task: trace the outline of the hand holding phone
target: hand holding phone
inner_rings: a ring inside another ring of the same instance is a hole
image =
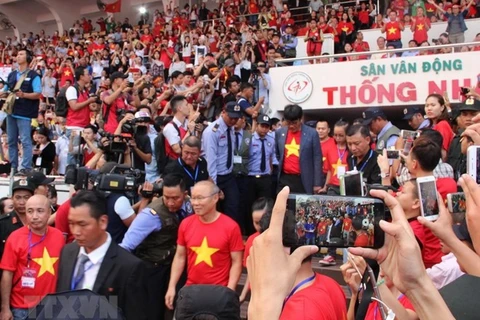
[[[480,146],[470,146],[467,150],[467,174],[471,176],[476,182],[478,184],[480,184]]]
[[[465,195],[462,191],[458,193],[451,193],[447,194],[447,198],[448,210],[452,213],[465,213],[466,211],[466,202]]]
[[[387,159],[392,160],[396,160],[400,159],[400,150],[387,150]]]
[[[439,207],[437,193],[437,189],[434,175],[433,176],[419,177],[416,179],[420,201],[420,207],[421,215],[426,219],[430,221],[434,221],[438,219],[439,211]]]

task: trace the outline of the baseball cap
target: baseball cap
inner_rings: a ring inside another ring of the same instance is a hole
[[[372,121],[374,118],[379,117],[381,116],[386,118],[386,116],[382,109],[377,107],[372,107],[367,109],[363,112],[362,116],[364,120],[363,123],[363,125],[369,125]]]
[[[125,79],[128,78],[128,75],[121,72],[117,72],[119,71],[112,73],[112,75],[110,77],[110,81],[112,82],[119,78]]]
[[[242,117],[243,114],[241,108],[235,101],[232,101],[227,103],[225,109],[227,113],[230,118],[238,118]]]
[[[465,219],[459,224],[454,224],[453,226],[453,230],[458,239],[462,241],[467,241],[471,242],[472,240],[470,235],[466,224],[466,220]]]
[[[47,185],[51,183],[56,179],[54,178],[47,178],[46,175],[41,172],[35,172],[37,171],[33,172],[27,177],[28,178],[26,179],[34,185],[35,185],[35,190],[38,186],[43,185]]]
[[[135,113],[135,119],[140,122],[148,122],[152,119],[151,118],[150,114],[145,111],[139,111]]]
[[[288,27],[293,28],[293,24],[291,23],[289,23],[285,26]]]
[[[464,102],[459,108],[458,110],[461,112],[462,111],[480,111],[480,101],[471,97],[464,101]]]
[[[414,115],[418,113],[422,114],[422,109],[418,107],[414,107],[412,108],[405,108],[403,111],[404,115],[403,120],[410,120]]]
[[[259,125],[262,124],[266,124],[270,125],[270,119],[268,115],[263,114],[259,114],[256,120]]]
[[[233,59],[226,59],[224,63],[224,66],[229,67],[231,67],[235,65],[235,63]]]
[[[276,32],[274,32],[272,36],[272,38],[276,36],[276,37],[280,37],[280,33]]]
[[[29,179],[21,179],[14,182],[12,188],[12,193],[18,190],[25,190],[29,191],[33,194],[35,192],[36,186],[31,182],[27,180]]]
[[[218,285],[191,285],[183,287],[179,292],[176,309],[174,318],[177,319],[189,320],[201,315],[210,315],[218,319],[223,319],[240,320],[240,303],[236,292],[227,287]]]

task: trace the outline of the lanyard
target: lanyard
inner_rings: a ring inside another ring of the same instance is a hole
[[[82,276],[77,279],[73,276],[72,277],[71,286],[71,290],[75,290],[76,286],[80,283],[85,276],[86,272],[92,268],[95,264],[93,264],[90,260],[90,264],[86,269],[85,267],[84,272]],[[75,273],[75,268],[74,271]]]
[[[377,312],[380,306],[380,304],[378,301],[376,302],[377,304],[374,310],[374,318],[372,319],[376,320],[377,316]],[[401,294],[397,299],[398,300],[400,300],[404,295],[405,294]]]
[[[29,268],[30,267],[31,255],[32,248],[39,244],[45,240],[47,231],[45,231],[45,233],[38,242],[32,244],[32,232],[30,229],[28,237],[28,244],[27,263],[27,268]]]
[[[197,181],[199,169],[198,163],[196,166],[195,171],[195,177],[193,176],[192,175],[186,167],[181,163],[181,159],[179,158],[178,157],[178,162],[182,167],[184,170],[193,181],[194,183]]]
[[[371,149],[369,155],[368,159],[367,159],[359,170],[361,172],[363,172],[364,169],[372,156],[373,152]]]
[[[343,161],[343,158],[347,150],[346,147],[343,151],[343,153],[340,153],[340,150],[337,146],[338,159],[339,157],[340,161]]]
[[[285,299],[283,304],[283,308],[287,302],[291,297],[293,295],[294,295],[297,290],[302,286],[314,280],[316,276],[316,274],[315,274],[310,277],[306,279],[305,279],[299,283],[294,287],[290,293]]]

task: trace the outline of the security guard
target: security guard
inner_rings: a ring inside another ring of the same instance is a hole
[[[261,197],[272,198],[272,193],[271,185],[272,183],[272,167],[275,157],[275,139],[272,135],[268,134],[270,129],[270,118],[264,114],[260,114],[257,118],[257,125],[255,133],[252,136],[249,153],[248,173],[249,179],[249,204],[253,204],[255,200]]]
[[[149,308],[147,311],[149,319],[164,319],[165,311],[165,305],[162,300],[166,293],[169,280],[171,265],[175,254],[178,228],[182,220],[193,213],[193,210],[189,199],[187,195],[186,185],[182,176],[173,174],[166,174],[163,179],[163,194],[161,198],[153,200],[145,209],[141,210],[129,228],[120,246],[132,253],[147,263],[148,280],[147,287],[148,294],[152,300],[148,302]]]
[[[239,207],[238,206],[239,215],[243,218],[244,224],[240,226],[247,228],[252,223],[248,224],[248,217],[251,217],[251,213],[248,196],[249,192],[248,175],[249,151],[251,142],[252,134],[249,130],[250,127],[247,123],[246,115],[244,114],[238,121],[234,128],[235,128],[234,159],[234,166],[233,170],[240,196]]]
[[[233,128],[242,114],[241,107],[235,102],[228,102],[218,119],[212,123],[204,130],[202,138],[202,150],[207,161],[210,177],[222,191],[224,196],[223,203],[218,210],[233,218],[242,227],[243,220],[238,211],[239,197],[239,193],[233,172],[234,156],[234,145],[235,137]]]

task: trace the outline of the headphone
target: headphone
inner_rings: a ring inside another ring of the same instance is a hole
[[[26,49],[25,50],[27,56],[26,59],[27,59],[27,63],[30,64],[32,62],[33,58],[32,52]]]

